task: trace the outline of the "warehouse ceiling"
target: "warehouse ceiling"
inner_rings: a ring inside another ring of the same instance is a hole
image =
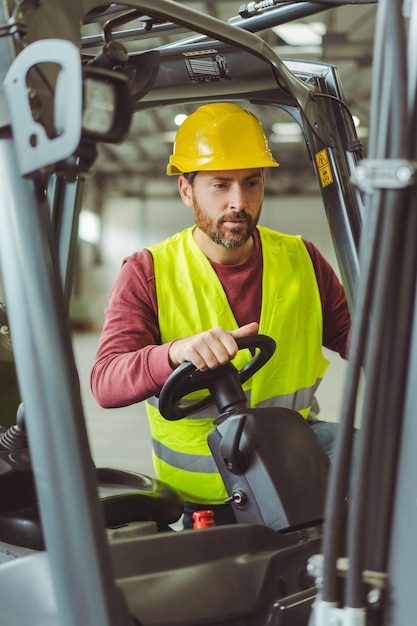
[[[345,100],[353,116],[358,118],[358,135],[366,151],[369,122],[370,95],[376,3],[333,6],[322,3],[317,6],[326,8],[284,24],[266,28],[256,32],[276,53],[282,60],[293,59],[317,60],[335,65],[341,79]],[[145,197],[172,193],[173,180],[166,180],[166,167],[177,125],[177,115],[186,115],[196,108],[196,104],[169,104],[135,112],[128,138],[120,145],[100,145],[99,156],[94,167],[93,179],[104,193]],[[281,167],[269,189],[273,193],[310,193],[318,187],[302,134],[288,114],[276,108],[242,103],[258,115],[269,139],[271,148]],[[114,39],[123,43],[129,54],[133,54],[172,45],[181,40],[191,40],[196,34],[177,27],[159,29],[160,24],[150,23],[146,15],[112,29]],[[179,4],[234,25],[242,24],[242,9],[254,4],[245,5],[237,0],[183,0]],[[106,16],[101,16],[99,21],[91,19],[83,28],[83,52],[88,55],[97,55],[103,44],[103,25],[116,14],[117,5],[110,5]],[[311,2],[298,3],[293,5],[315,5]]]

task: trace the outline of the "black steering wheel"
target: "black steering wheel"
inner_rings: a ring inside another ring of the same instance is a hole
[[[226,377],[237,377],[240,394],[242,394],[242,385],[269,360],[275,352],[276,343],[271,337],[260,334],[255,334],[236,339],[239,350],[247,348],[259,350],[247,364],[239,370],[230,362],[215,369],[203,371],[199,370],[190,362],[186,362],[177,367],[168,378],[163,386],[159,395],[159,410],[162,416],[168,420],[178,420],[197,412],[215,403],[211,393],[206,397],[193,403],[188,401],[186,405],[179,404],[183,397],[193,392],[206,388],[210,391]],[[243,397],[238,395],[238,399]]]

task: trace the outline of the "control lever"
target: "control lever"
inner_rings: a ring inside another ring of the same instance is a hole
[[[28,442],[26,432],[24,417],[24,408],[23,403],[20,403],[17,411],[16,420],[16,424],[11,426],[0,435],[0,449],[12,451],[20,450],[28,448]]]

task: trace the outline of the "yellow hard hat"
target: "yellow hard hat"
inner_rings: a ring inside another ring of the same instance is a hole
[[[277,163],[269,149],[267,140],[261,124],[257,118],[249,111],[235,104],[227,103],[214,103],[199,107],[195,112],[188,116],[179,128],[176,137],[173,153],[170,157],[166,174],[171,175],[198,171],[248,169],[270,167],[278,167]]]

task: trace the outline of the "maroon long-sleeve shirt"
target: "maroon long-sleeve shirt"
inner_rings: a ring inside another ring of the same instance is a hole
[[[158,312],[152,255],[145,249],[133,254],[125,260],[110,293],[109,302],[91,375],[91,389],[98,403],[107,408],[125,406],[142,401],[158,393],[172,371],[168,357],[169,343],[161,345],[158,323]],[[331,266],[311,242],[304,241],[313,262],[322,304],[323,318],[323,346],[339,353],[346,358],[350,335],[351,321],[343,288]],[[262,255],[259,237],[255,230],[255,247],[250,259],[237,266],[212,263],[224,289],[238,325],[259,321],[262,297]]]

